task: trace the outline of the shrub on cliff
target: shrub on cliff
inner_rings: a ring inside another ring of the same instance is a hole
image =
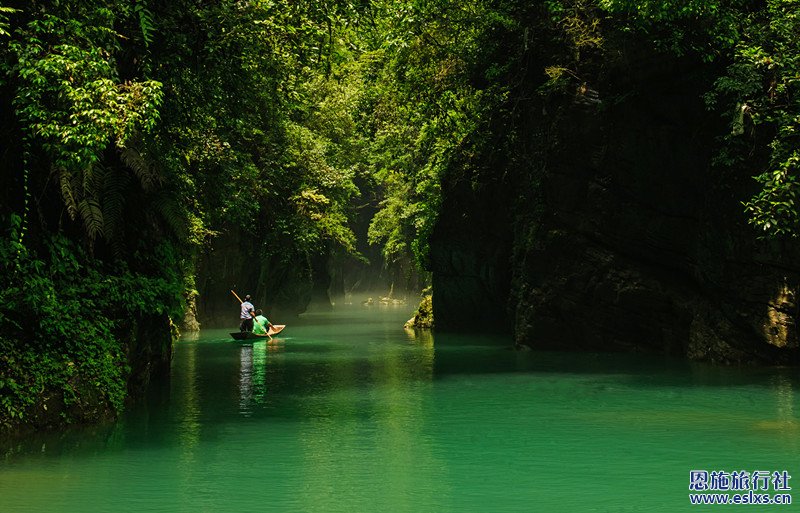
[[[410,320],[406,322],[405,327],[410,328],[429,329],[434,327],[434,320],[432,304],[432,295],[428,294],[423,297],[415,315]]]
[[[0,238],[0,261],[2,265],[0,276],[0,431],[17,426],[34,428],[65,423],[92,421],[119,413],[123,407],[129,371],[125,329],[131,319],[151,314],[178,313],[183,285],[181,279],[149,278],[129,271],[123,264],[118,264],[115,272],[100,272],[101,262],[91,259],[75,245],[62,236],[56,235],[48,238],[43,245],[46,249],[39,254],[19,243],[19,217],[11,216],[9,229]],[[154,254],[160,254],[164,262],[170,260],[164,251],[156,249]]]

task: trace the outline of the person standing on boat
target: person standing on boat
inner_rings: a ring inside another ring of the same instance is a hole
[[[251,295],[246,295],[243,302],[241,304],[241,310],[240,317],[241,321],[240,326],[240,331],[242,332],[249,331],[247,332],[253,331],[253,320],[255,316],[254,311],[254,307],[251,302]]]
[[[253,334],[263,335],[267,334],[269,329],[274,327],[270,321],[264,316],[262,310],[258,309],[256,312],[255,323],[253,327]]]

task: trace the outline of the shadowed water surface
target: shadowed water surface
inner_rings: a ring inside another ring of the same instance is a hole
[[[688,505],[690,469],[800,472],[800,409],[796,369],[717,368],[643,356],[522,352],[509,350],[510,340],[495,337],[416,334],[400,328],[410,313],[404,309],[351,307],[329,313],[305,315],[272,342],[232,342],[226,331],[212,330],[176,343],[171,380],[154,386],[150,397],[115,424],[26,439],[9,450],[0,466],[0,512],[201,511],[415,512],[522,511],[570,512],[589,511],[709,511],[720,507]],[[796,511],[794,506],[771,506],[774,511]],[[738,510],[756,511],[757,506],[738,506]]]

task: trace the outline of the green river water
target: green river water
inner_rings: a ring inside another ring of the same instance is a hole
[[[235,342],[222,330],[205,330],[199,338],[185,338],[176,343],[171,380],[155,385],[150,396],[114,424],[23,440],[0,461],[0,512],[259,512],[503,512],[796,511],[800,506],[698,506],[689,504],[689,471],[788,471],[800,489],[800,382],[797,369],[722,368],[634,355],[520,352],[509,349],[510,340],[495,337],[413,333],[401,329],[409,308],[353,307],[322,314],[305,314],[274,341]]]

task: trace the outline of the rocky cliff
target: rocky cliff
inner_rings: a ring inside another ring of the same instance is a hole
[[[522,159],[509,157],[506,167],[491,175],[504,178],[469,185],[456,173],[444,182],[445,205],[431,244],[435,312],[439,328],[512,325],[517,344],[545,349],[649,351],[719,362],[798,363],[797,313],[798,263],[796,245],[763,242],[747,224],[741,203],[752,193],[752,174],[726,172],[712,165],[718,137],[730,129],[703,105],[702,95],[710,86],[706,64],[655,54],[620,60],[596,75],[595,80],[557,97],[530,100],[520,125]]]

